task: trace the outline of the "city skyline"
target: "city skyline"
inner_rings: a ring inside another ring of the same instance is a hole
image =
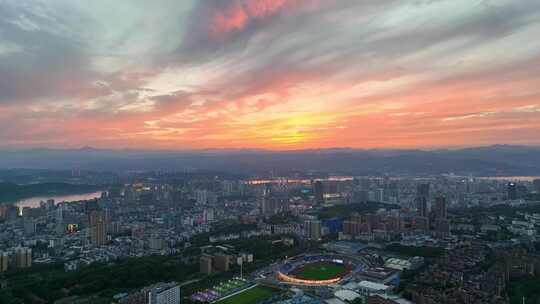
[[[539,78],[540,42],[530,38],[540,35],[540,2],[531,0],[515,1],[475,1],[453,0],[425,1],[219,0],[178,1],[164,0],[159,3],[142,1],[9,1],[0,2],[0,148],[78,148],[86,146],[111,149],[191,150],[196,149],[238,149],[295,150],[343,147],[360,148],[436,148],[482,146],[495,144],[540,145],[540,100]]]

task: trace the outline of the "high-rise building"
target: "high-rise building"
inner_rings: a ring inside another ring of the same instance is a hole
[[[13,205],[7,204],[6,205],[0,206],[0,219],[6,220],[8,221],[12,221],[17,219],[19,215],[19,208]]]
[[[399,216],[391,216],[387,218],[387,230],[395,232],[401,232],[401,231],[403,227],[403,221],[401,217]]]
[[[360,223],[357,221],[352,219],[350,220],[345,220],[343,223],[343,233],[350,235],[356,235],[360,233]]]
[[[99,209],[98,201],[96,200],[89,200],[91,201],[86,201],[85,205],[85,212],[89,213],[88,214],[94,211],[98,211]]]
[[[65,234],[66,230],[66,225],[64,221],[64,204],[58,204],[58,207],[56,213],[56,221],[55,225],[56,234],[61,236],[61,235]]]
[[[507,196],[509,200],[515,200],[518,198],[517,191],[517,186],[515,183],[511,182],[512,183],[508,183],[507,188]]]
[[[305,233],[307,238],[313,240],[319,240],[321,237],[321,221],[319,220],[306,220],[304,224]]]
[[[35,234],[36,230],[36,222],[31,218],[26,218],[23,223],[24,231],[25,235],[31,235]]]
[[[106,236],[107,228],[107,222],[105,214],[103,211],[92,211],[89,218],[90,230],[91,244],[94,246],[101,246],[106,244],[107,240],[107,234]]]
[[[539,193],[540,193],[540,179],[535,179],[533,182],[534,187],[536,192]]]
[[[197,190],[196,193],[196,198],[197,204],[201,205],[205,205],[208,201],[208,191],[204,190]]]
[[[274,201],[268,196],[263,196],[260,201],[260,211],[263,216],[268,216],[273,215],[275,214],[275,210]]]
[[[389,200],[395,203],[395,202],[399,202],[400,196],[399,188],[399,184],[397,182],[393,181],[388,184],[387,191],[389,193],[385,193],[385,196],[387,196]]]
[[[315,181],[313,185],[313,190],[315,199],[315,203],[319,205],[323,205],[325,203],[324,196],[324,187],[322,181]]]
[[[270,184],[266,184],[261,196],[259,198],[259,206],[261,215],[266,217],[274,215],[280,213],[289,211],[289,197],[287,192],[274,192],[272,189]]]
[[[215,213],[213,208],[205,208],[203,211],[203,218],[204,222],[209,222],[214,221],[215,217]]]
[[[222,191],[224,195],[229,195],[237,191],[237,183],[233,181],[230,181],[226,180],[222,182]]]
[[[202,255],[200,258],[199,262],[200,268],[200,272],[207,275],[212,273],[212,260],[213,260],[212,256],[208,255]]]
[[[45,203],[45,208],[48,210],[50,210],[54,208],[55,204],[55,200],[53,199],[48,199]]]
[[[424,183],[422,184],[418,184],[417,187],[417,197],[424,197],[427,199],[429,198],[430,192],[430,184],[428,183]]]
[[[23,219],[27,219],[32,217],[32,208],[28,207],[23,207],[22,210],[21,214],[22,214]]]
[[[412,223],[412,227],[417,230],[422,230],[426,231],[429,230],[429,219],[428,217],[424,217],[420,216],[415,218],[414,218]]]
[[[177,283],[173,282],[171,283],[166,283],[158,284],[152,287],[148,292],[148,304],[180,304],[180,287]]]
[[[213,260],[214,268],[218,271],[220,271],[225,272],[229,270],[230,258],[230,256],[229,255],[221,254],[220,255],[216,255]]]
[[[217,198],[216,194],[210,191],[204,190],[197,190],[195,193],[197,204],[202,205],[210,204],[214,204],[217,200]]]
[[[445,219],[447,218],[447,206],[446,199],[443,197],[441,196],[436,199],[435,208],[435,212],[436,218]]]
[[[26,268],[31,267],[32,263],[32,249],[23,247],[20,247],[15,250],[15,265],[19,268]]]
[[[417,215],[420,217],[427,217],[428,215],[427,197],[421,196],[420,196],[416,198],[417,210]]]
[[[8,206],[4,205],[0,205],[0,219],[5,220],[7,218]]]
[[[428,215],[428,202],[430,191],[430,184],[428,183],[424,183],[422,184],[418,184],[417,187],[416,203],[417,207],[417,215],[421,217],[427,217]]]
[[[271,198],[272,192],[272,188],[271,184],[265,184],[263,190],[262,195],[260,198],[260,213],[264,216],[270,216],[276,214],[276,210],[277,208],[275,205],[275,201]]]
[[[450,225],[448,220],[444,218],[440,218],[435,221],[435,230],[439,235],[444,236],[445,236],[450,234]]]
[[[375,190],[375,201],[378,202],[384,202],[384,189],[380,188]]]
[[[6,252],[4,252],[0,251],[0,272],[4,272],[8,270],[9,260],[9,254]]]

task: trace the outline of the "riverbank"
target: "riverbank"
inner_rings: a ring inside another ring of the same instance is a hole
[[[79,184],[57,183],[43,183],[23,185],[19,185],[11,183],[0,183],[0,204],[5,203],[15,203],[21,200],[37,197],[48,197],[96,192],[102,190],[102,186]]]

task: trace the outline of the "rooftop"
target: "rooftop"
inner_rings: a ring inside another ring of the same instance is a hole
[[[391,289],[391,287],[384,284],[377,283],[369,281],[362,281],[357,285],[361,288],[365,288],[373,290],[378,290],[385,291]]]

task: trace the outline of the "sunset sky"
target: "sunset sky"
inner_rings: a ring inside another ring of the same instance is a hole
[[[0,0],[0,148],[75,148],[86,146],[101,148],[184,149],[217,148],[258,148],[279,150],[340,147],[367,148],[426,148],[476,146],[500,143],[540,145],[540,0],[266,0],[33,0]]]

